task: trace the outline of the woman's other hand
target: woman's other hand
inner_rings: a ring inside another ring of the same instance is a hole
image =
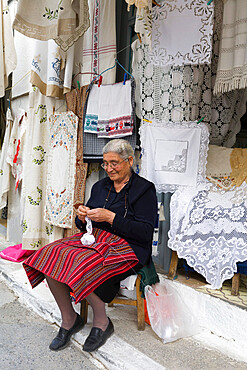
[[[99,222],[107,222],[112,225],[115,215],[115,213],[103,208],[94,208],[96,209],[89,210],[87,211],[87,215],[92,221]]]
[[[85,222],[85,217],[87,216],[87,212],[91,209],[90,208],[83,205],[80,205],[77,210],[78,217],[84,224]]]

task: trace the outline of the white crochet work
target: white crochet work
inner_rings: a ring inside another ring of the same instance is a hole
[[[179,186],[194,186],[205,183],[206,171],[206,164],[209,136],[208,126],[203,123],[198,124],[195,122],[176,122],[178,123],[155,122],[151,123],[142,123],[140,130],[141,145],[143,149],[141,175],[154,183],[158,192],[174,192]]]
[[[174,193],[171,199],[171,222],[168,245],[171,249],[176,251],[179,257],[186,259],[187,263],[196,271],[205,277],[206,281],[211,284],[213,289],[219,289],[225,280],[232,278],[237,269],[236,263],[247,260],[247,247],[246,243],[247,235],[247,185],[245,182],[239,187],[231,188],[231,190],[225,191],[221,190],[216,186],[208,182],[206,186],[201,186],[197,189],[193,188],[181,188]]]
[[[91,218],[90,220],[87,216],[85,217],[86,223],[86,228],[87,232],[83,235],[81,239],[81,243],[84,245],[89,245],[94,243],[95,242],[95,238],[93,234],[92,233],[92,223]]]

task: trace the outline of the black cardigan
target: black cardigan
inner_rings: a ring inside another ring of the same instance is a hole
[[[116,192],[112,182],[108,177],[101,180],[93,185],[90,198],[86,204],[90,209],[97,208],[105,208],[110,210],[116,214],[112,226],[106,222],[93,222],[93,226],[110,232],[124,238],[130,244],[141,264],[144,265],[149,261],[152,251],[152,246],[153,232],[157,215],[157,200],[155,188],[152,183],[133,172],[128,184],[118,193]],[[76,225],[81,231],[85,231],[85,225],[76,217]],[[127,207],[127,213],[125,217],[124,216]]]

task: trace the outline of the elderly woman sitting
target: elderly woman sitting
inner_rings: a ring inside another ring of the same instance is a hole
[[[51,343],[49,348],[55,351],[66,347],[72,334],[80,330],[84,324],[82,318],[75,312],[71,302],[71,292],[73,293],[77,303],[85,297],[93,310],[93,327],[83,346],[84,351],[91,352],[102,346],[114,331],[113,325],[105,310],[105,303],[111,302],[119,290],[120,281],[133,274],[150,261],[152,244],[153,231],[157,213],[157,203],[155,187],[152,183],[134,173],[132,169],[134,152],[127,140],[115,139],[108,142],[103,150],[103,161],[102,165],[108,176],[94,184],[91,194],[86,206],[80,205],[77,212],[76,224],[81,233],[51,243],[32,254],[23,264],[33,288],[45,278],[61,312],[62,324],[58,333]],[[92,245],[85,245],[81,243],[81,238],[86,228],[86,215],[92,222],[95,241]]]

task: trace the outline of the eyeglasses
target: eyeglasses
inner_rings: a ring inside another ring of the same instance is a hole
[[[109,163],[105,162],[101,164],[101,167],[105,170],[108,166],[112,169],[115,169],[119,167],[123,162],[127,162],[129,159],[127,158],[125,159],[120,162],[113,162]]]

